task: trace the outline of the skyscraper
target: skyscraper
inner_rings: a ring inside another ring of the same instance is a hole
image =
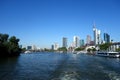
[[[32,48],[32,50],[37,50],[37,49],[36,45],[33,45]]]
[[[104,39],[105,43],[109,43],[110,41],[110,35],[106,33],[104,33]]]
[[[74,47],[80,47],[80,38],[78,36],[74,36],[74,40],[73,38],[74,43]]]
[[[27,50],[32,50],[32,46],[27,46]]]
[[[91,36],[89,35],[87,35],[86,42],[87,45],[89,45],[91,41]]]
[[[54,50],[54,45],[51,45],[51,49]]]
[[[63,37],[63,42],[62,40],[63,46],[61,47],[66,47],[67,49],[67,38]]]
[[[94,45],[97,45],[101,44],[101,39],[100,34],[101,36],[101,31],[96,28],[94,24],[93,28],[94,36]]]
[[[80,47],[84,46],[84,40],[82,38],[80,41]]]
[[[59,44],[58,43],[54,43],[54,50],[57,50],[59,48]]]

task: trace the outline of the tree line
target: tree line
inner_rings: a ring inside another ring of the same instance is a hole
[[[0,57],[7,57],[12,56],[16,56],[20,55],[21,49],[19,47],[19,43],[18,43],[20,40],[14,36],[9,37],[9,35],[8,34],[4,34],[0,33]]]

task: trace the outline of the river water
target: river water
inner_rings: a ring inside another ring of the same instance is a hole
[[[21,54],[19,57],[15,58],[0,59],[0,80],[120,80],[120,59],[118,58],[110,58],[94,56],[90,55],[82,54],[69,54],[51,53],[32,53],[30,54]]]

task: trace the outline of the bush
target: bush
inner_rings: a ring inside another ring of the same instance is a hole
[[[20,54],[21,50],[19,47],[19,43],[18,45],[19,40],[20,39],[18,39],[14,36],[13,36],[9,38],[9,35],[7,34],[1,34],[0,32],[0,57],[7,56],[5,57],[10,56],[18,56]]]

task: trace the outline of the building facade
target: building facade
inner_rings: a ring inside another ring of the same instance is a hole
[[[106,43],[110,43],[110,35],[106,33],[104,33],[104,42]]]
[[[54,50],[58,50],[59,46],[58,42],[57,44],[56,42],[54,45]]]
[[[54,50],[54,45],[51,45],[51,50]]]
[[[101,44],[101,37],[100,34],[101,36],[101,31],[99,30],[94,26],[93,27],[94,39],[94,45],[97,45]]]
[[[27,46],[27,50],[32,50],[32,46]]]
[[[89,45],[91,41],[91,36],[89,35],[87,35],[86,42],[87,45]]]
[[[36,45],[32,45],[32,50],[37,50],[37,49]]]
[[[80,47],[80,38],[78,36],[74,36],[73,40],[74,42],[74,47]]]
[[[66,49],[68,45],[67,44],[67,38],[63,37],[62,42],[62,47],[66,47]]]
[[[80,41],[80,47],[84,46],[85,44],[84,45],[84,40],[82,38]]]

